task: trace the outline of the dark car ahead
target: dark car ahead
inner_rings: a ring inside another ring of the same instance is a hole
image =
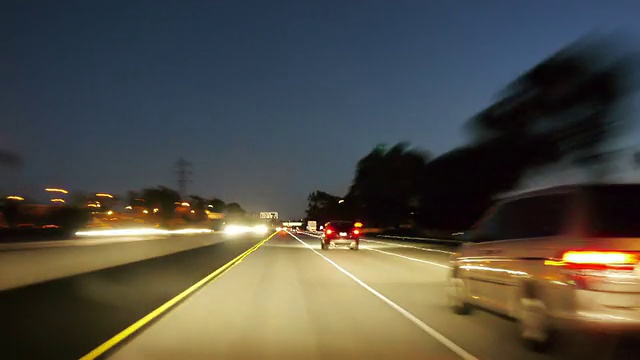
[[[321,239],[321,249],[326,250],[333,246],[346,245],[352,250],[358,250],[361,234],[361,230],[356,223],[349,221],[330,221],[325,224]]]

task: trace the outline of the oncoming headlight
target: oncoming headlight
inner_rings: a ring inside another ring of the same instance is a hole
[[[241,234],[246,232],[249,230],[246,226],[234,225],[227,225],[225,228],[225,233],[230,235]]]
[[[268,230],[267,226],[263,225],[257,225],[253,227],[253,232],[257,234],[263,234],[267,232]]]

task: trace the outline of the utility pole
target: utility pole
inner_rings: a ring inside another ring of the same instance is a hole
[[[187,184],[192,182],[191,179],[192,174],[191,167],[192,169],[192,164],[181,157],[175,164],[176,171],[179,190],[180,194],[183,199],[188,196],[187,191]]]

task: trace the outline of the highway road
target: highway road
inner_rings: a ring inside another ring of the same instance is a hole
[[[455,315],[447,308],[444,293],[449,254],[444,247],[374,240],[364,241],[359,252],[346,249],[320,250],[318,238],[297,234],[277,234],[265,242],[261,238],[240,236],[200,248],[0,293],[0,308],[5,334],[0,339],[1,358],[87,358],[104,357],[114,359],[479,359],[632,359],[638,343],[627,339],[594,337],[569,337],[557,346],[552,354],[537,354],[522,348],[518,341],[516,324],[509,320],[478,309],[468,316]]]

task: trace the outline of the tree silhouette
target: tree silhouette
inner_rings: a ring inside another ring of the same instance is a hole
[[[206,203],[209,210],[213,212],[220,213],[224,212],[226,206],[225,202],[220,199],[216,198],[209,200]]]
[[[146,188],[142,190],[142,197],[145,201],[148,208],[158,208],[161,218],[166,221],[174,216],[175,212],[175,203],[180,201],[180,196],[177,191],[163,186],[159,186],[155,188]]]
[[[420,223],[427,227],[447,229],[464,229],[472,225],[496,194],[513,189],[525,175],[539,167],[567,160],[577,166],[594,168],[612,157],[606,147],[627,124],[621,114],[620,103],[633,88],[631,72],[634,63],[630,57],[618,55],[613,42],[582,40],[567,47],[534,67],[507,86],[494,104],[470,120],[467,125],[472,135],[471,143],[440,156],[425,167],[423,187],[421,193]],[[595,178],[602,173],[592,172]]]
[[[224,211],[226,215],[226,217],[231,218],[241,218],[245,216],[246,215],[246,211],[237,203],[233,202],[234,203],[229,203],[225,206],[225,210]]]
[[[311,193],[307,198],[308,204],[306,212],[306,216],[308,220],[314,220],[322,224],[328,221],[341,219],[343,216],[339,213],[341,204],[339,202],[341,198],[318,190]]]
[[[399,143],[390,148],[381,144],[377,146],[357,163],[355,175],[348,193],[343,197],[335,196],[319,190],[312,192],[308,197],[308,204],[306,214],[308,220],[316,220],[321,223],[332,220],[358,220],[366,222],[368,226],[394,226],[412,221],[413,213],[417,210],[423,169],[430,156],[424,152],[410,148],[407,143]]]
[[[569,160],[580,165],[590,165],[606,159],[606,144],[627,126],[620,110],[621,102],[633,88],[632,73],[636,62],[629,56],[622,56],[612,41],[592,41],[584,39],[565,48],[534,67],[507,86],[501,93],[497,102],[471,120],[469,126],[476,141],[488,141],[508,137],[523,141],[531,146],[520,150],[536,152],[536,156],[526,156],[530,167],[544,165],[561,160]],[[543,143],[547,150],[540,153],[536,147]]]
[[[345,200],[345,205],[356,211],[360,218],[372,226],[394,226],[410,222],[418,204],[418,196],[421,185],[423,169],[429,158],[428,153],[409,148],[408,143],[399,143],[390,148],[378,145],[366,156],[358,162],[354,179]]]

